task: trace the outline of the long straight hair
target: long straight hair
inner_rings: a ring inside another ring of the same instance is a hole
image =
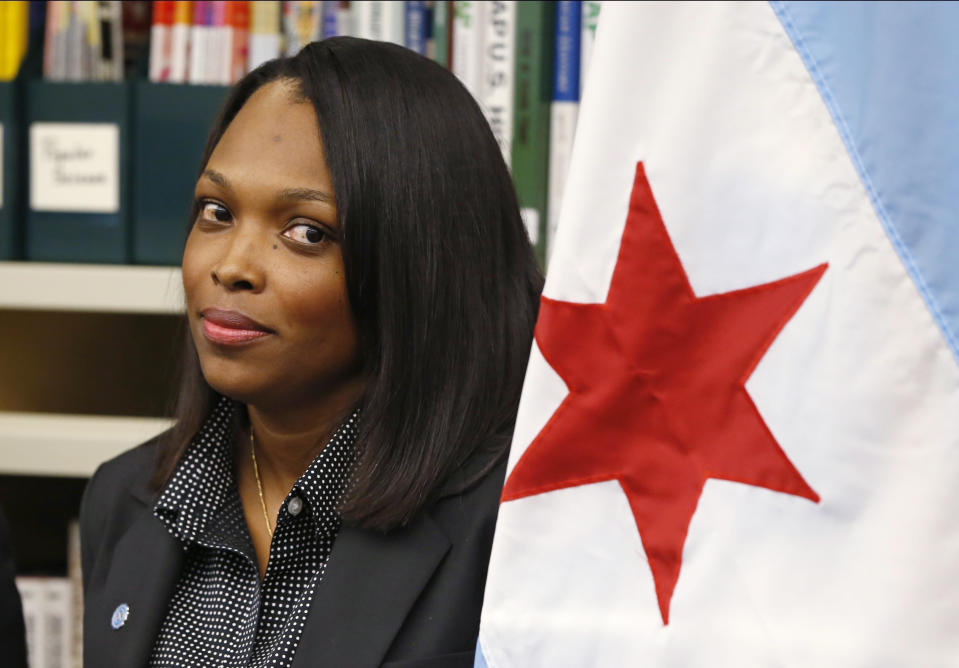
[[[386,530],[406,523],[474,453],[488,450],[490,462],[505,453],[511,435],[530,346],[542,282],[520,214],[514,188],[497,143],[477,103],[450,72],[428,59],[396,45],[340,36],[310,44],[293,57],[269,61],[246,76],[231,91],[210,134],[201,163],[201,173],[230,122],[253,93],[266,83],[283,80],[295,83],[298,94],[314,107],[333,184],[341,228],[348,297],[357,325],[366,391],[361,397],[356,478],[340,512],[352,524]],[[193,342],[187,332],[173,432],[162,443],[153,481],[157,489],[168,480],[196,431],[209,414],[218,396],[203,379]]]

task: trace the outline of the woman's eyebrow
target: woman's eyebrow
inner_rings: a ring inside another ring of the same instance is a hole
[[[282,190],[277,193],[277,199],[286,200],[295,200],[299,201],[303,200],[316,201],[335,206],[335,200],[332,195],[323,191],[309,188],[291,188]],[[203,173],[204,176],[217,185],[233,193],[236,191],[232,186],[227,178],[221,173],[212,169],[206,169]]]
[[[335,205],[335,201],[332,195],[322,191],[308,188],[294,188],[281,190],[278,194],[278,199],[291,200],[307,200],[316,201],[332,205]]]

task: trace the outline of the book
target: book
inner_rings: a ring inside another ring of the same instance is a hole
[[[69,640],[71,661],[67,665],[78,667],[82,666],[82,639],[83,605],[82,573],[79,519],[72,519],[68,525],[67,548],[67,575],[70,585],[71,593],[70,616],[71,623]]]
[[[511,162],[511,151],[513,120],[513,89],[515,38],[516,4],[515,0],[495,0],[488,3],[483,14],[484,23],[482,76],[480,90],[480,102],[508,168]]]
[[[230,29],[227,36],[228,42],[227,50],[228,54],[229,68],[226,83],[236,83],[248,72],[250,17],[250,2],[242,1],[229,1],[227,5],[227,23]]]
[[[432,23],[431,38],[429,42],[427,55],[441,65],[448,67],[450,63],[451,35],[452,25],[450,19],[450,2],[443,0],[436,0],[432,6]]]
[[[589,68],[589,64],[595,39],[596,29],[601,9],[601,2],[597,0],[588,1],[584,0],[582,4],[580,63],[580,100],[584,91]]]
[[[97,2],[94,31],[98,28],[99,34],[95,49],[97,62],[96,66],[97,74],[91,80],[112,81],[122,81],[124,77],[125,65],[125,47],[128,41],[128,31],[124,21],[123,10],[124,6],[118,0],[102,1]]]
[[[264,0],[251,3],[248,61],[248,67],[251,71],[266,61],[279,57],[281,53],[281,5],[280,1]]]
[[[306,45],[321,38],[322,32],[322,13],[321,2],[309,1],[297,1],[293,2],[283,2],[283,25],[286,44],[286,56],[294,56]]]
[[[426,55],[427,49],[427,41],[429,33],[428,12],[427,3],[423,0],[405,1],[405,21],[404,34],[405,46],[419,54]]]
[[[354,35],[360,38],[392,42],[401,45],[405,44],[404,29],[405,18],[404,3],[386,0],[358,0],[350,3],[352,15]]]
[[[451,67],[453,72],[473,95],[475,99],[480,100],[483,74],[483,40],[485,32],[485,2],[458,0],[453,3],[452,38],[453,42]]]
[[[339,2],[327,0],[322,3],[322,26],[321,30],[322,38],[326,38],[336,36],[340,34],[340,11]]]
[[[560,0],[556,5],[553,80],[553,93],[550,114],[549,192],[546,244],[547,264],[558,225],[561,205],[573,144],[579,104],[579,72],[582,10],[580,0]]]
[[[73,597],[72,585],[68,577],[30,576],[17,576],[16,585],[21,597],[27,636],[27,649],[30,668],[60,668],[72,665],[73,637]]]
[[[171,48],[170,63],[170,72],[167,80],[173,83],[183,83],[187,81],[189,69],[193,8],[190,0],[174,0],[173,21],[170,33]]]
[[[16,0],[0,3],[0,14],[0,81],[9,81],[15,78],[26,53],[29,30],[29,2]]]
[[[208,68],[204,80],[207,84],[218,85],[225,85],[230,83],[232,54],[230,43],[232,27],[229,23],[227,13],[228,3],[223,0],[215,0],[210,3],[210,25],[208,35]]]
[[[540,264],[545,266],[545,243],[547,218],[550,127],[550,115],[554,45],[555,3],[547,1],[524,1],[517,3],[515,37],[514,96],[514,114],[511,168],[522,217]]]
[[[189,33],[189,62],[187,74],[187,82],[194,84],[204,84],[208,83],[211,67],[210,63],[213,14],[213,3],[209,1],[199,0],[193,2],[193,15]]]
[[[171,33],[173,22],[174,2],[170,0],[159,0],[153,3],[154,8],[151,27],[151,33],[148,76],[151,81],[157,82],[168,81],[170,76],[171,38]]]

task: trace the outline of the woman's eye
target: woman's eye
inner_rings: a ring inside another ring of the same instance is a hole
[[[200,212],[200,218],[207,221],[228,222],[232,219],[230,212],[225,206],[216,202],[207,201],[201,203]]]
[[[304,224],[296,224],[284,230],[283,235],[298,243],[307,244],[317,244],[323,241],[327,238],[327,234],[320,228],[312,225]]]

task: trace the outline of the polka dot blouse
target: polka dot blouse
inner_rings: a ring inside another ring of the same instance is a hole
[[[153,511],[183,545],[185,552],[184,566],[152,652],[150,667],[289,667],[301,636],[316,585],[321,580],[340,522],[336,508],[347,486],[354,461],[357,412],[345,421],[295,484],[279,510],[265,576],[261,582],[257,561],[237,490],[233,464],[233,401],[223,399],[190,445]]]

